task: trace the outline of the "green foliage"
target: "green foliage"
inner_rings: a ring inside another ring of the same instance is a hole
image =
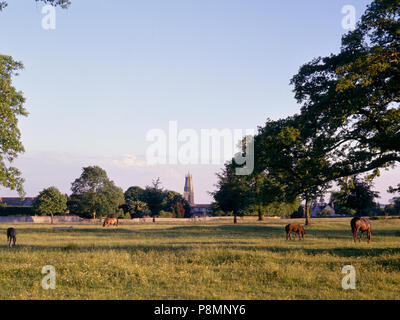
[[[303,218],[304,216],[305,209],[302,205],[300,206],[299,206],[297,210],[292,213],[290,217],[292,219],[296,219]]]
[[[214,216],[227,216],[231,214],[232,213],[226,212],[224,212],[219,206],[218,202],[213,202],[211,205],[211,215]]]
[[[339,180],[340,191],[336,192],[331,195],[331,199],[335,204],[335,209],[338,214],[354,214],[359,216],[364,215],[371,215],[371,213],[375,212],[376,204],[374,201],[379,195],[379,193],[372,190],[372,182],[365,181],[361,180],[355,176],[350,178],[346,178]]]
[[[10,56],[0,55],[0,185],[13,190],[17,190],[20,195],[24,196],[23,184],[24,180],[21,176],[21,172],[10,164],[16,159],[19,154],[24,152],[24,148],[21,141],[21,134],[18,128],[18,116],[28,116],[24,107],[25,99],[20,91],[17,91],[12,82],[13,77],[17,75],[19,70],[23,69],[22,63],[14,61]]]
[[[176,217],[188,217],[190,214],[190,205],[183,197],[180,193],[173,191],[168,190],[164,190],[163,203],[162,201],[163,210],[165,211],[169,211],[174,213]]]
[[[125,191],[124,196],[126,203],[130,202],[131,201],[143,201],[143,195],[144,189],[138,186],[133,186],[131,187],[130,187]]]
[[[181,207],[183,207],[183,216],[189,216],[190,212],[190,204],[185,200],[181,194],[174,191],[159,188],[160,182],[158,179],[158,182],[153,180],[153,187],[147,187],[145,190],[137,186],[133,186],[127,189],[124,194],[127,210],[131,213],[132,217],[139,217],[145,214],[151,213],[150,207],[148,201],[155,202],[159,202],[159,197],[162,198],[161,203],[161,209],[156,205],[153,204],[153,210],[161,210],[168,212],[180,217],[182,214]],[[154,183],[156,183],[159,190],[154,190]]]
[[[309,138],[319,142],[331,163],[331,168],[324,180],[328,181],[361,173],[372,171],[372,178],[379,175],[379,168],[387,167],[400,161],[400,49],[400,35],[398,31],[400,27],[400,8],[398,0],[375,0],[368,7],[354,31],[350,32],[343,37],[340,53],[326,57],[315,59],[301,67],[299,73],[292,78],[296,98],[302,106],[301,114],[310,129]]]
[[[71,212],[81,216],[94,218],[108,216],[116,216],[120,214],[118,207],[124,203],[124,195],[122,190],[114,184],[114,182],[109,179],[106,172],[98,166],[84,167],[81,176],[72,183],[72,194],[70,197],[68,204]]]
[[[318,213],[318,216],[322,217],[326,217],[331,215],[331,211],[330,211],[326,209],[323,210]]]
[[[141,201],[137,200],[136,201],[131,199],[127,201],[127,203],[129,210],[129,212],[132,218],[137,218],[142,216],[149,212],[149,210],[146,202]]]
[[[299,195],[306,203],[306,225],[310,220],[310,204],[311,200],[323,195],[330,186],[330,181],[324,178],[331,171],[331,166],[322,142],[316,139],[310,139],[310,127],[303,117],[296,115],[296,116],[276,121],[267,120],[266,125],[260,129],[254,139],[255,143],[255,161],[256,173],[267,173],[267,178],[264,183],[264,189],[263,194],[267,196],[270,203],[277,202],[284,202],[288,203],[293,202]]]
[[[235,174],[235,166],[232,164],[226,164],[222,172],[217,174],[218,180],[216,185],[217,189],[215,192],[211,193],[217,203],[219,208],[226,213],[232,212],[234,217],[234,222],[237,223],[236,217],[244,215],[246,209],[251,203],[251,198],[252,196],[251,189],[246,176],[240,176]]]
[[[68,8],[71,3],[70,0],[34,0],[37,2],[42,2],[46,4],[49,4],[54,6],[58,6],[64,9]],[[0,11],[1,11],[7,7],[8,3],[8,2],[4,0],[5,1],[0,1]]]
[[[393,194],[396,193],[400,193],[400,184],[398,184],[397,188],[393,187],[389,187],[389,188],[388,192]]]
[[[270,217],[287,217],[292,215],[296,211],[297,211],[300,205],[300,199],[298,198],[291,203],[283,202],[273,202],[266,205],[251,205],[246,209],[244,211],[246,215],[253,216],[259,215],[260,209],[263,215],[263,216]]]
[[[152,186],[147,186],[144,191],[143,194],[143,198],[147,205],[152,216],[154,221],[155,217],[160,215],[161,211],[163,208],[164,193],[162,188],[161,187],[161,182],[159,178],[155,180],[154,180],[152,184]]]
[[[33,206],[34,212],[38,215],[51,215],[60,214],[64,213],[67,208],[67,201],[68,197],[60,192],[56,187],[50,187],[40,192]]]

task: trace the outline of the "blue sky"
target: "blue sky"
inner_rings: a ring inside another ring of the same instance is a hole
[[[196,202],[208,202],[212,199],[206,192],[212,190],[219,166],[191,165],[144,166],[143,161],[148,143],[145,138],[148,131],[153,128],[168,129],[168,121],[178,121],[179,129],[190,128],[194,129],[255,128],[263,124],[267,117],[275,119],[287,116],[299,111],[289,82],[300,66],[315,57],[327,55],[338,51],[341,37],[345,32],[341,25],[343,5],[355,5],[358,18],[370,1],[308,0],[301,1],[289,0],[278,1],[256,0],[145,0],[140,1],[72,0],[72,5],[68,10],[56,9],[56,30],[44,30],[41,25],[43,5],[30,0],[10,0],[9,7],[0,14],[0,53],[10,55],[24,63],[25,69],[15,80],[15,85],[26,95],[29,117],[21,119],[20,126],[26,151],[15,163],[24,173],[27,195],[34,195],[45,187],[54,185],[68,194],[71,182],[80,175],[82,166],[97,164],[103,167],[115,182],[124,189],[132,185],[146,186],[159,175],[165,187],[182,192],[185,173],[190,170],[194,177]],[[381,192],[400,181],[399,170],[395,170],[378,180],[376,186]],[[16,195],[11,191],[0,189],[2,195]],[[382,193],[384,203],[389,196]]]

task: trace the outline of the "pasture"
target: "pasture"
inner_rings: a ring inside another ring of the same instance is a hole
[[[287,223],[304,223],[303,220],[279,220],[267,219],[263,222],[240,222],[236,225],[226,221],[178,223],[165,223],[121,224],[117,227],[103,228],[101,224],[74,224],[72,230],[54,230],[53,226],[60,227],[64,225],[24,224],[0,224],[1,243],[0,252],[0,299],[229,299],[259,300],[280,299],[398,299],[400,288],[400,220],[386,220],[372,221],[373,234],[371,244],[364,242],[354,244],[350,228],[350,219],[314,219],[311,226],[306,227],[306,241],[286,241],[284,228]],[[357,269],[357,290],[343,290],[341,268],[346,265],[352,265]],[[42,269],[47,264],[56,268],[56,290],[45,290],[41,287]],[[12,226],[17,228],[17,247],[7,248],[6,229]]]

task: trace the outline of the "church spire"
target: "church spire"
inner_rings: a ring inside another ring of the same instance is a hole
[[[184,197],[185,200],[189,202],[190,206],[194,204],[194,194],[193,179],[192,175],[189,173],[188,173],[185,178]]]

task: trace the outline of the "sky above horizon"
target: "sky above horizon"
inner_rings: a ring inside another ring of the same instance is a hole
[[[277,119],[289,116],[299,111],[289,82],[301,65],[316,57],[338,52],[342,35],[346,32],[341,26],[343,5],[354,5],[358,19],[370,1],[362,0],[352,1],[289,0],[277,1],[255,0],[213,0],[191,1],[178,0],[114,1],[98,0],[72,1],[72,6],[67,10],[56,8],[56,30],[42,29],[42,4],[29,0],[10,0],[9,5],[0,15],[0,52],[24,63],[25,68],[14,81],[14,85],[25,94],[29,116],[21,119],[19,124],[26,152],[14,163],[23,173],[27,195],[33,196],[43,189],[53,185],[68,194],[72,183],[81,173],[83,166],[98,165],[105,169],[112,180],[124,190],[133,185],[146,186],[155,178],[160,177],[163,187],[183,193],[185,173],[193,174],[196,203],[209,203],[212,199],[208,192],[214,190],[216,174],[223,165],[187,165],[181,164],[147,165],[145,156],[149,143],[145,137],[151,129],[161,129],[168,133],[169,121],[176,121],[179,129],[192,129],[199,133],[201,129],[254,129],[264,124],[267,118]],[[381,192],[381,202],[386,204],[392,196],[386,193],[387,188],[400,182],[400,169],[395,169],[385,173],[375,182],[375,188]],[[0,196],[17,196],[15,192],[0,187]]]

